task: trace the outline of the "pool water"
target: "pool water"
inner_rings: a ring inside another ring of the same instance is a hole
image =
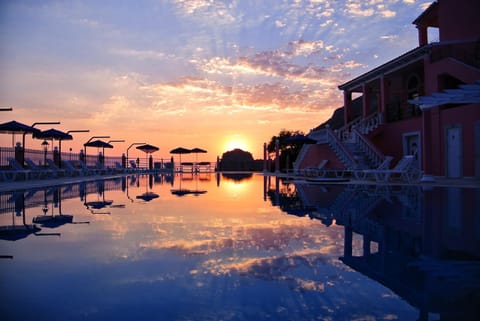
[[[136,175],[115,179],[1,194],[0,235],[0,320],[429,320],[475,320],[479,314],[480,290],[480,194],[479,189],[345,184],[323,185],[283,180],[256,174],[206,174],[169,176]]]

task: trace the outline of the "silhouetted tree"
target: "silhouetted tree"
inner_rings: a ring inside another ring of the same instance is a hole
[[[305,135],[304,132],[297,130],[293,131],[282,129],[278,135],[271,137],[270,141],[267,146],[267,150],[270,155],[271,159],[275,159],[275,145],[277,138],[279,141],[279,152],[280,168],[286,168],[287,162],[287,155],[289,160],[288,168],[292,168],[293,163],[296,159],[299,152],[304,143],[304,142],[297,141],[289,142],[288,138],[299,135]]]
[[[240,149],[234,149],[234,150],[223,153],[220,164],[220,170],[227,171],[256,171],[261,170],[261,166],[262,162],[261,161],[255,161],[251,153]]]

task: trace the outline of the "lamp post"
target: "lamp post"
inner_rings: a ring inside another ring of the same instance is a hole
[[[90,137],[88,141],[85,143],[84,144],[84,151],[85,163],[87,162],[86,145],[91,141],[94,139],[101,138],[110,138],[110,136],[94,136]]]
[[[127,148],[126,153],[126,164],[127,166],[125,167],[128,167],[128,152],[131,147],[135,145],[142,145],[147,143],[141,142],[135,142],[137,143],[133,143]]]
[[[41,145],[42,145],[42,146],[44,150],[44,167],[46,167],[46,162],[48,147],[49,143],[45,140],[44,140]]]
[[[0,107],[0,111],[11,111],[14,109],[11,107]]]

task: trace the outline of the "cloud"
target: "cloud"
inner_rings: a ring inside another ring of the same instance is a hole
[[[279,81],[288,80],[300,84],[325,84],[328,76],[326,68],[317,65],[313,63],[308,63],[304,65],[297,64],[291,61],[291,58],[301,55],[317,55],[320,53],[319,48],[323,48],[323,41],[312,42],[298,41],[290,43],[287,50],[267,51],[261,52],[248,56],[243,56],[235,58],[222,58],[216,57],[206,61],[198,67],[203,71],[209,74],[228,75],[233,77],[240,76],[262,76],[275,78]]]
[[[219,1],[201,0],[175,0],[174,2],[177,7],[184,15],[208,25],[218,26],[219,25],[232,24],[238,22],[236,16],[233,12],[235,8],[235,3],[233,2],[229,5]]]
[[[345,5],[344,11],[348,16],[355,17],[371,17],[375,15],[385,18],[391,18],[395,17],[397,13],[392,9],[387,7],[386,3],[382,0],[373,0],[367,1],[353,0],[349,0]]]
[[[352,16],[365,17],[369,17],[373,15],[374,15],[375,11],[373,8],[365,8],[365,5],[360,2],[356,2],[349,0],[346,4],[345,12],[350,15]]]
[[[225,85],[219,82],[201,78],[185,78],[177,82],[155,84],[142,88],[145,92],[152,100],[154,108],[158,112],[175,112],[182,103],[186,100],[192,106],[188,109],[212,113],[227,112],[233,112],[243,110],[275,110],[291,108],[301,110],[308,102],[308,96],[307,92],[294,90],[279,82],[275,83],[266,83],[254,84],[238,83],[234,87]]]
[[[380,10],[380,14],[384,17],[387,18],[391,18],[396,16],[396,12],[391,10],[382,10],[381,12]]]
[[[157,51],[151,50],[147,50],[125,49],[113,49],[109,51],[111,54],[120,56],[142,60],[147,59],[154,59],[163,60],[168,57],[165,53]]]
[[[308,41],[300,39],[300,40],[289,42],[287,48],[287,52],[292,56],[308,56],[319,55],[322,53],[322,49],[324,49],[324,43],[322,40],[312,41]]]
[[[425,10],[434,2],[432,1],[428,1],[430,2],[425,2],[420,4],[420,6],[421,10]],[[410,4],[412,2],[407,1],[406,2]],[[414,0],[410,0],[412,1]]]
[[[286,26],[286,22],[279,20],[275,20],[275,26],[279,28],[282,28]]]
[[[380,39],[383,40],[387,40],[389,42],[393,42],[397,40],[399,36],[397,35],[384,35],[380,36]]]

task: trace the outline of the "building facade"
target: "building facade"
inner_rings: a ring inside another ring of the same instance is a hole
[[[418,30],[419,46],[406,53],[339,86],[344,94],[344,126],[336,131],[314,130],[308,135],[322,144],[333,146],[341,144],[345,146],[335,147],[337,154],[346,154],[340,157],[345,168],[355,167],[374,168],[385,155],[392,155],[396,162],[405,155],[414,155],[416,164],[426,176],[447,177],[451,178],[468,177],[480,178],[480,20],[478,16],[480,9],[480,0],[439,0],[432,3],[413,23]],[[312,156],[319,147],[311,146],[306,149],[296,163],[300,167],[312,164]],[[352,106],[352,95],[361,95],[362,105],[361,117],[353,117]],[[438,29],[439,38],[438,42],[430,42],[428,38],[428,28]],[[359,156],[360,152],[348,148],[348,141],[367,146],[360,148],[367,155]]]

